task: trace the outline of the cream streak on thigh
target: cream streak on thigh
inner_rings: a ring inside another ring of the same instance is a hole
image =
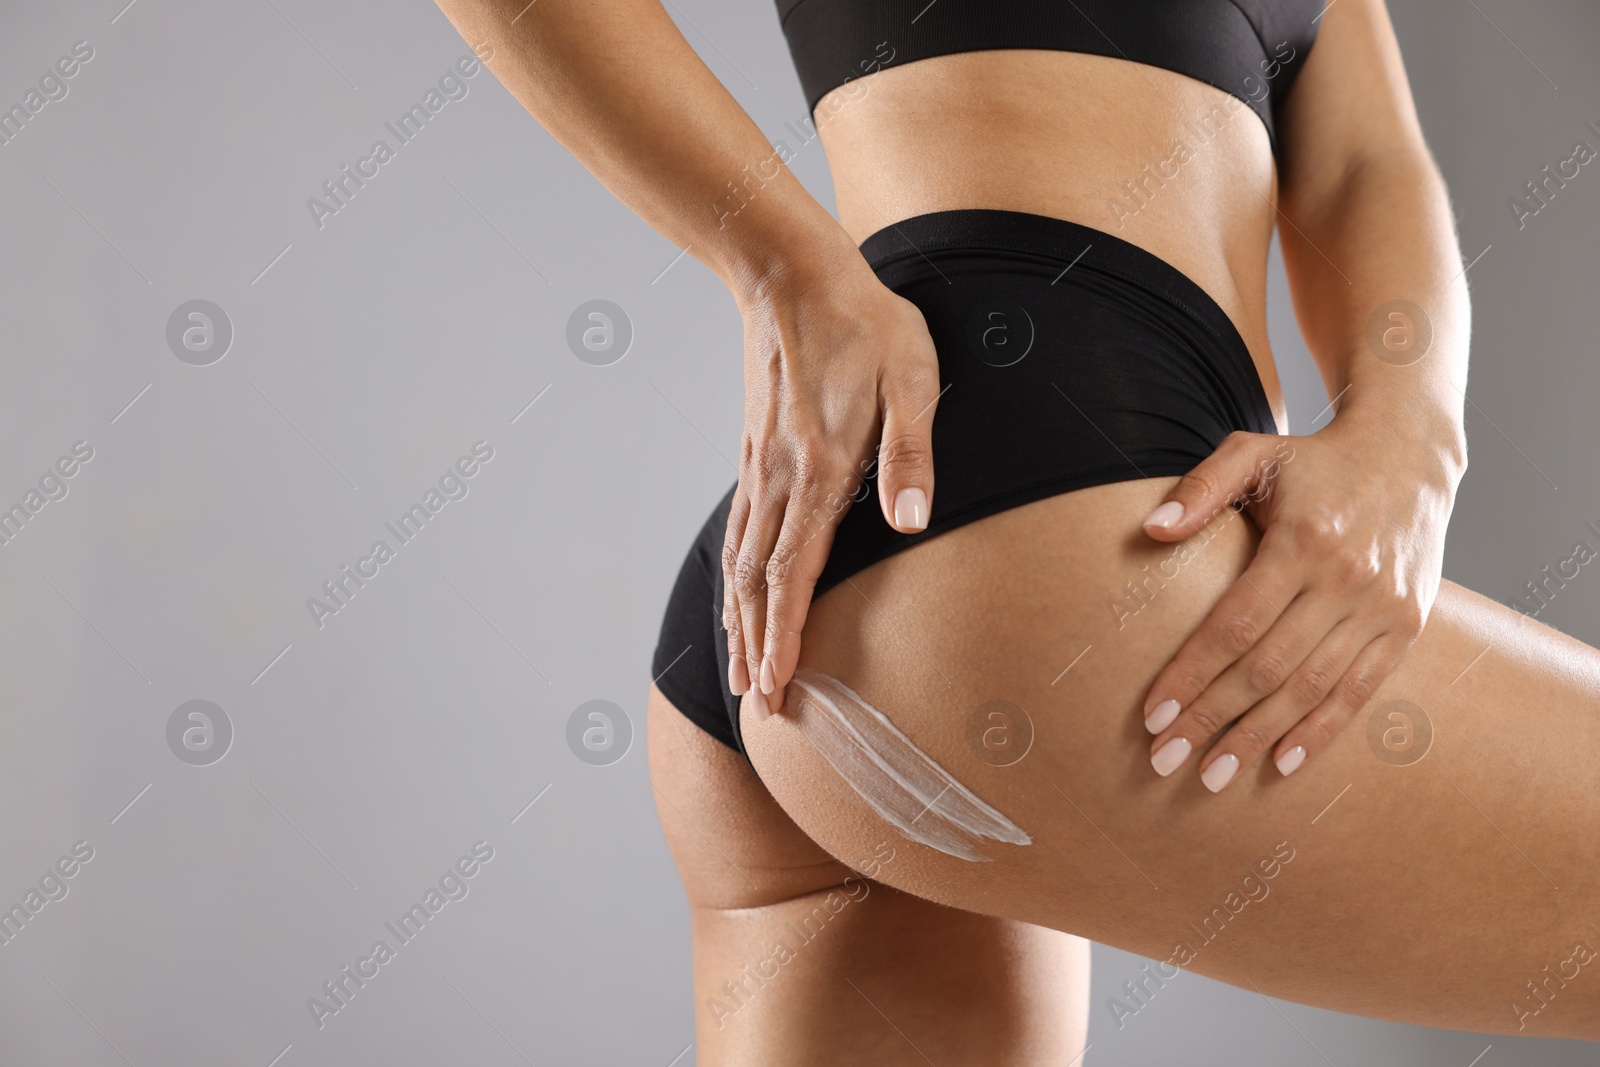
[[[917,746],[885,716],[837,678],[803,667],[795,676],[796,699],[794,713],[799,730],[852,789],[906,838],[960,859],[982,863],[991,859],[979,847],[985,838],[1016,845],[1029,845],[1032,839],[1011,820],[971,792]]]

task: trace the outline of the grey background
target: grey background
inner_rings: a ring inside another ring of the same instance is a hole
[[[0,44],[0,102],[9,107],[78,39],[96,55],[0,154],[1,505],[10,507],[79,439],[95,456],[0,554],[5,733],[0,741],[0,903],[9,906],[80,839],[96,853],[0,956],[0,1062],[21,1064],[627,1063],[665,1067],[693,1040],[686,906],[656,825],[643,755],[642,714],[650,651],[671,580],[694,531],[733,476],[740,418],[740,322],[715,277],[636,220],[534,124],[484,71],[320,230],[305,205],[468,50],[431,4],[78,0],[49,5],[6,4]],[[1600,121],[1600,10],[1584,0],[1399,0],[1393,10],[1427,134],[1450,186],[1468,259],[1476,306],[1470,461],[1450,537],[1446,575],[1503,601],[1569,551],[1600,507],[1593,413],[1600,303],[1593,299],[1600,179],[1589,167],[1519,233],[1506,200]],[[1139,961],[1096,948],[1091,1064],[1381,1062],[1467,1067],[1491,1039],[1382,1024],[1276,1002],[1186,975],[1119,1032],[1104,1004]],[[676,0],[668,7],[689,39],[772,138],[806,111],[769,3]],[[480,839],[495,849],[469,888],[320,1032],[304,1004]],[[419,536],[319,630],[305,604],[480,439],[495,455]],[[627,358],[603,368],[578,361],[563,342],[569,313],[593,297],[620,303],[637,331]],[[193,298],[220,304],[236,331],[227,357],[206,368],[182,363],[165,344],[168,315]],[[585,765],[566,746],[568,714],[597,698],[621,705],[636,727],[632,750],[608,767]],[[1299,433],[1327,402],[1296,335],[1275,256],[1271,321]],[[168,716],[196,698],[224,708],[235,735],[222,761],[193,767],[167,748]],[[1583,573],[1542,617],[1587,641],[1600,641],[1600,579]],[[1590,1063],[1581,1045],[1495,1038],[1480,1065]],[[831,204],[821,150],[813,143],[793,163],[804,182]]]

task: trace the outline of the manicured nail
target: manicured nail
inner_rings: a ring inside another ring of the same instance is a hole
[[[1178,702],[1171,699],[1161,701],[1155,706],[1145,720],[1146,729],[1153,735],[1160,733],[1172,724],[1178,716],[1181,709]]]
[[[1184,506],[1178,501],[1168,501],[1155,509],[1144,521],[1143,525],[1147,527],[1170,528],[1178,523],[1184,516]]]
[[[759,672],[760,687],[762,694],[771,695],[775,688],[775,675],[772,656],[769,652],[763,658]]]
[[[770,716],[771,712],[765,696],[757,689],[752,689],[748,692],[747,700],[755,721],[762,722]]]
[[[894,509],[895,525],[910,530],[920,531],[926,527],[928,510],[926,494],[919,488],[906,488],[899,491],[894,500]]]
[[[1282,775],[1286,777],[1290,775],[1304,763],[1307,753],[1305,748],[1300,745],[1296,745],[1281,755],[1276,761],[1276,765]]]
[[[748,672],[742,656],[735,656],[730,658],[728,676],[730,691],[737,696],[742,696],[750,688]]]
[[[1163,777],[1169,776],[1185,761],[1191,750],[1191,743],[1186,738],[1178,737],[1170,740],[1152,755],[1151,762],[1156,772]]]
[[[1217,758],[1210,763],[1201,774],[1202,783],[1213,793],[1219,792],[1235,777],[1240,765],[1238,757],[1230,753]]]

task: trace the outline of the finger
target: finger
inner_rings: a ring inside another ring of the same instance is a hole
[[[1336,680],[1320,704],[1296,723],[1279,742],[1275,750],[1274,761],[1280,772],[1288,776],[1326,747],[1331,741],[1370,700],[1377,689],[1390,674],[1412,642],[1406,635],[1389,631],[1369,642]]]
[[[723,589],[722,622],[728,637],[729,665],[729,687],[734,695],[741,696],[751,687],[741,626],[735,577],[740,548],[749,513],[749,502],[741,480],[734,490],[722,553]]]
[[[781,529],[767,569],[766,625],[759,685],[772,713],[783,709],[785,688],[791,679],[798,663],[801,635],[819,576],[824,569],[839,520],[848,506],[852,494],[834,489],[823,491],[816,477],[802,476],[792,490]],[[829,476],[825,482],[844,487],[845,478]]]
[[[1369,628],[1352,619],[1342,620],[1310,653],[1282,685],[1231,725],[1201,763],[1201,780],[1213,792],[1220,792],[1243,771],[1251,767],[1313,709],[1318,706],[1374,635]]]
[[[882,386],[883,425],[878,461],[880,509],[891,526],[902,533],[915,533],[927,528],[934,488],[932,445],[932,424],[939,391],[936,368],[900,371]]]
[[[1143,709],[1148,731],[1158,735],[1227,668],[1251,650],[1303,588],[1303,581],[1296,557],[1279,548],[1279,539],[1270,528],[1262,539],[1255,557],[1158,675],[1147,694]]]
[[[1181,713],[1152,740],[1152,755],[1175,738],[1185,738],[1191,750],[1197,751],[1279,690],[1346,615],[1342,605],[1331,604],[1329,598],[1301,595],[1272,624],[1252,648],[1219,675],[1204,691],[1183,707]],[[1147,726],[1157,721],[1153,715]],[[1266,744],[1278,739],[1276,734]]]
[[[1278,466],[1281,441],[1277,436],[1234,431],[1209,456],[1180,478],[1166,497],[1144,520],[1143,527],[1148,536],[1161,541],[1179,541],[1192,536],[1208,524],[1233,502],[1263,496]]]
[[[786,496],[778,494],[772,484],[759,482],[752,486],[750,514],[739,549],[735,572],[739,616],[745,653],[744,660],[751,684],[747,692],[758,720],[764,718],[770,711],[759,683],[762,658],[767,595],[767,566],[778,536],[787,502]]]

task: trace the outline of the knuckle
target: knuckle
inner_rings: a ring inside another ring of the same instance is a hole
[[[775,481],[783,465],[782,456],[771,440],[763,440],[752,445],[743,455],[740,470],[740,486],[747,495],[752,510],[769,495],[768,491]]]
[[[919,344],[914,350],[902,353],[902,357],[894,361],[892,374],[886,377],[886,385],[898,392],[913,396],[918,396],[938,389],[939,371],[937,358],[927,359]]]
[[[781,545],[768,560],[764,570],[764,577],[766,584],[770,587],[777,587],[785,584],[790,572],[792,560]]]
[[[1192,730],[1184,731],[1207,739],[1217,734],[1231,721],[1224,713],[1208,705],[1203,705],[1188,710],[1185,715]]]
[[[767,564],[765,574],[767,584],[775,593],[779,590],[788,589],[799,584],[801,576],[797,564],[797,553],[786,544],[780,544]]]
[[[734,573],[734,587],[740,599],[753,599],[761,592],[765,585],[764,574],[765,568],[751,556],[740,555]]]
[[[1332,722],[1325,716],[1319,715],[1306,720],[1303,727],[1303,740],[1306,744],[1308,751],[1321,751],[1333,740],[1336,730]]]
[[[781,482],[782,477],[789,465],[789,459],[776,449],[770,447],[761,451],[756,458],[755,468],[758,478],[757,484],[765,488]]]
[[[821,449],[810,441],[802,441],[793,448],[789,457],[787,474],[790,480],[796,487],[807,489],[815,486],[819,480],[819,473],[824,464]]]
[[[1266,694],[1274,692],[1282,685],[1289,673],[1289,666],[1281,649],[1275,648],[1266,648],[1255,656],[1246,671],[1246,683],[1257,694]]]
[[[1349,710],[1353,712],[1365,705],[1372,697],[1377,686],[1376,671],[1368,666],[1347,673],[1339,684],[1339,695]]]
[[[1237,724],[1229,731],[1227,743],[1230,749],[1238,755],[1242,762],[1266,750],[1276,740],[1262,727],[1247,720]]]
[[[1191,500],[1202,498],[1209,498],[1215,494],[1219,487],[1217,476],[1208,468],[1200,468],[1181,475],[1177,488],[1177,494]]]
[[[1204,691],[1211,679],[1200,672],[1197,667],[1186,661],[1180,661],[1175,667],[1170,683],[1175,687],[1175,697],[1186,706],[1188,700]]]
[[[1226,434],[1222,442],[1222,446],[1231,449],[1247,447],[1255,443],[1261,435],[1243,430],[1235,429]]]
[[[1325,661],[1319,659],[1303,666],[1296,674],[1292,682],[1292,694],[1296,700],[1302,704],[1314,705],[1320,702],[1332,688],[1337,676],[1332,666]]]
[[[924,472],[931,467],[931,451],[927,442],[919,436],[902,433],[882,443],[879,453],[879,466],[903,475],[912,475]]]
[[[741,463],[738,480],[739,489],[746,499],[747,510],[751,511],[766,498],[768,483],[765,471],[765,460],[759,456],[752,456]]]
[[[1260,628],[1255,618],[1248,614],[1237,614],[1224,621],[1218,631],[1218,642],[1224,651],[1236,657],[1240,656],[1254,647]]]
[[[1360,577],[1363,582],[1369,583],[1377,581],[1383,577],[1385,568],[1385,561],[1375,547],[1360,554]]]
[[[1341,515],[1331,507],[1323,505],[1314,508],[1300,519],[1297,529],[1300,541],[1311,549],[1327,552],[1340,543],[1346,532],[1346,525]]]
[[[1377,578],[1381,572],[1380,561],[1371,553],[1347,545],[1331,554],[1330,563],[1339,580],[1347,584],[1364,584]]]

